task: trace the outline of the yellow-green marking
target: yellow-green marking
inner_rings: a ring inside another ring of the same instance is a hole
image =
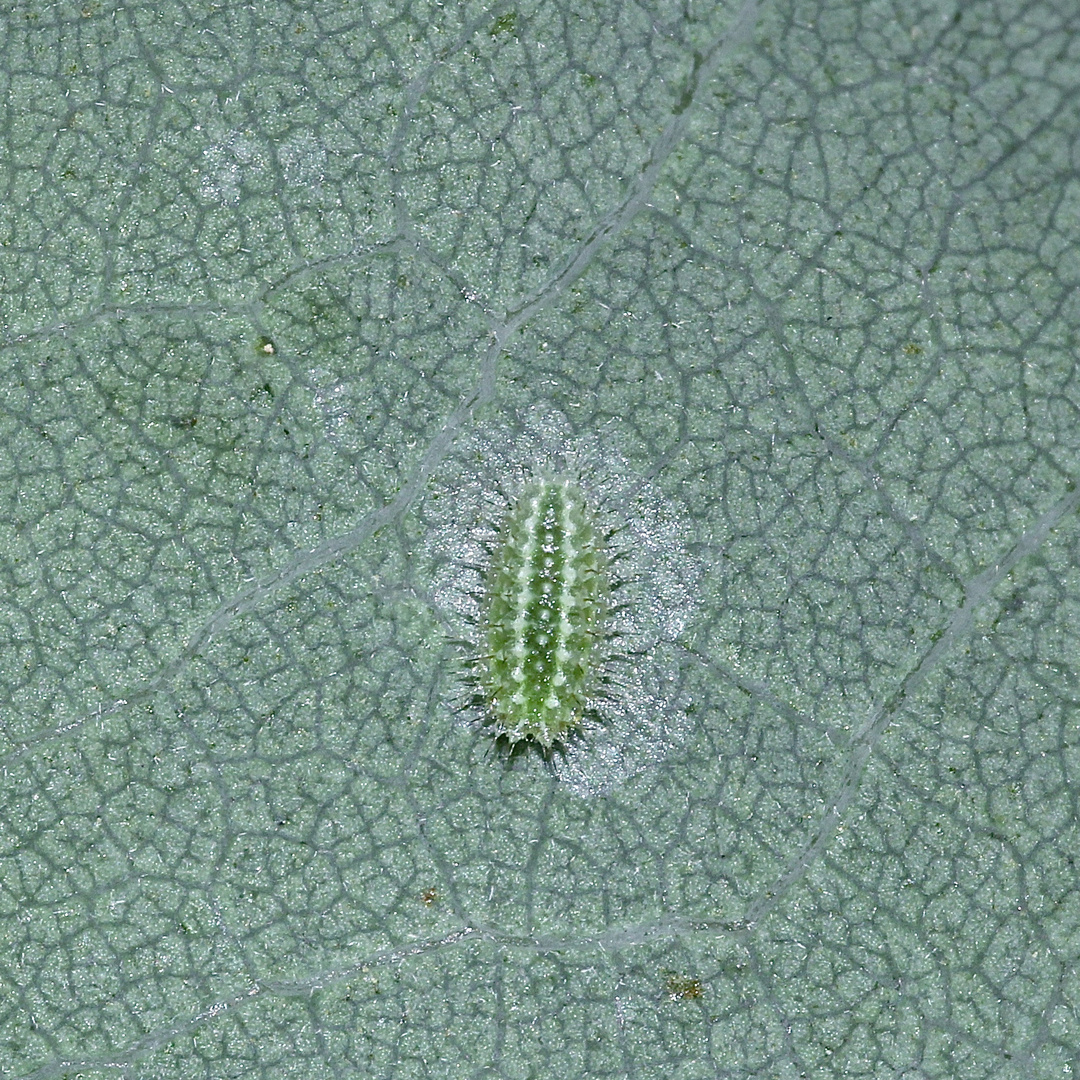
[[[490,712],[488,720],[496,735],[512,745],[524,740],[535,741],[546,753],[581,726],[598,683],[609,603],[609,586],[602,540],[579,488],[571,480],[539,479],[527,485],[505,519],[486,581],[486,650],[479,663],[479,678]]]

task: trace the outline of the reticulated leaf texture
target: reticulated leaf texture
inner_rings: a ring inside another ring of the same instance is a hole
[[[1080,1079],[1080,487],[1080,161],[1080,16],[1071,2],[777,0],[647,3],[37,3],[19,0],[0,16],[0,1057],[2,1079],[388,1078]],[[632,555],[620,625],[642,630],[604,691],[612,724],[554,759],[502,754],[462,709],[457,583],[467,587],[516,485],[563,462]]]

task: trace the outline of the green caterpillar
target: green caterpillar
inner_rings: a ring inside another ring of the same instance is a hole
[[[545,754],[564,744],[567,737],[580,729],[602,676],[610,604],[610,581],[603,541],[579,487],[567,478],[535,480],[527,484],[503,521],[485,583],[484,650],[477,663],[478,682],[489,713],[484,722],[511,748],[523,740],[537,743]]]

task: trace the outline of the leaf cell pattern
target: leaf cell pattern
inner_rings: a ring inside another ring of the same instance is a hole
[[[0,1078],[601,1077],[1071,1078],[1080,1077],[1080,848],[1078,296],[1080,24],[1074,3],[800,0],[661,3],[378,4],[18,3],[0,15],[0,178],[0,653],[4,669],[0,791]],[[687,508],[704,577],[680,645],[690,720],[679,748],[601,795],[582,794],[533,759],[505,767],[443,709],[450,653],[422,559],[433,490],[467,437],[541,402],[561,412],[574,432],[606,432],[648,481]]]

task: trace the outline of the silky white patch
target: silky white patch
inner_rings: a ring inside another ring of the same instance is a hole
[[[702,568],[688,550],[685,517],[599,435],[574,436],[561,412],[538,407],[519,419],[517,426],[495,423],[462,440],[434,480],[420,512],[427,528],[426,554],[433,565],[433,600],[453,639],[470,641],[479,651],[484,638],[484,574],[509,506],[529,481],[541,477],[570,476],[587,497],[601,532],[613,534],[609,543],[614,577],[620,580],[608,620],[613,635],[609,684],[595,698],[579,738],[568,740],[564,753],[551,759],[557,776],[581,795],[602,794],[624,780],[658,763],[684,741],[689,725],[680,675],[682,656],[676,642],[693,612],[695,590]],[[473,691],[463,681],[453,703],[460,712]],[[472,711],[473,723],[483,719]]]

